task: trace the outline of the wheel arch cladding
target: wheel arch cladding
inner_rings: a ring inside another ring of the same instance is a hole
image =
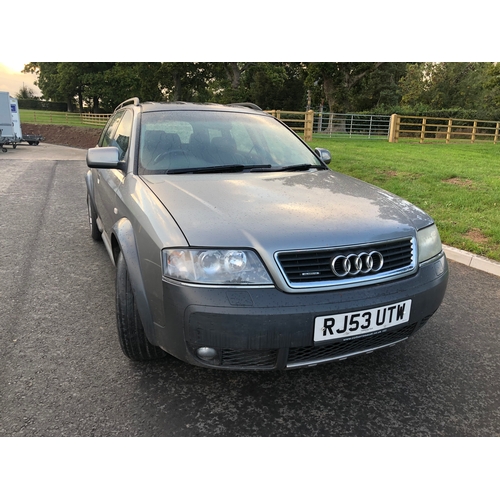
[[[94,198],[94,191],[92,181],[92,173],[90,169],[86,172],[85,177],[86,185],[88,194],[89,194],[93,203],[95,203]]]
[[[116,237],[128,271],[129,277],[137,308],[143,327],[147,337],[150,341],[154,341],[155,337],[155,330],[151,312],[143,280],[137,248],[135,236],[131,222],[125,218],[121,218],[113,227],[112,232]]]

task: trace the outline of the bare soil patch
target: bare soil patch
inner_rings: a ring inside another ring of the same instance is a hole
[[[396,177],[398,176],[398,172],[393,170],[387,170],[389,171],[384,171],[384,174],[388,177]]]
[[[488,239],[479,229],[473,228],[467,232],[464,236],[475,243],[481,244],[482,243],[488,243]]]
[[[83,149],[87,149],[96,146],[101,133],[101,129],[88,128],[84,127],[75,127],[63,125],[27,124],[22,123],[22,131],[23,135],[33,134],[43,136],[46,143]]]
[[[473,188],[473,182],[469,179],[465,179],[457,177],[452,177],[452,178],[444,180],[442,182],[446,183],[463,187]]]

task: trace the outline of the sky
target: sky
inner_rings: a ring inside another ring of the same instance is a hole
[[[36,79],[35,75],[29,74],[25,74],[21,72],[24,67],[25,63],[31,62],[29,60],[23,61],[22,59],[9,61],[9,58],[0,58],[0,91],[7,91],[13,98],[23,85],[23,84],[34,92],[35,95],[41,95],[40,89],[33,84]]]

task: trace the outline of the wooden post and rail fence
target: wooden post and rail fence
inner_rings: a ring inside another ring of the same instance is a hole
[[[454,141],[469,141],[472,143],[479,141],[491,141],[496,145],[500,138],[500,122],[472,119],[406,116],[393,114],[390,121],[388,142],[397,143],[400,139],[418,139],[420,143],[427,142],[443,141],[448,144]]]
[[[320,113],[329,125],[324,129],[314,125],[318,123],[318,114],[313,111],[300,112],[278,111],[266,111],[286,123],[294,130],[303,134],[304,140],[308,142],[312,141],[313,135],[318,138],[330,132],[330,137],[358,137],[385,138],[392,143],[397,143],[400,139],[411,140],[417,140],[421,143],[426,142],[444,142],[448,144],[454,142],[492,142],[496,145],[500,140],[500,121],[493,121],[472,119],[411,116],[394,114],[390,116],[360,115],[339,115],[331,113]],[[336,133],[332,134],[332,122],[336,124]]]
[[[304,140],[308,142],[312,141],[313,135],[314,118],[315,112],[311,110],[304,112],[299,112],[276,110],[269,110],[265,112],[270,114],[289,126],[293,130],[300,133],[303,133]]]
[[[421,143],[438,141],[447,143],[467,141],[473,143],[480,141],[498,143],[500,139],[500,121],[492,121],[473,119],[410,116],[394,114],[390,116],[350,114],[318,113],[312,110],[302,112],[275,110],[268,110],[267,113],[277,118],[289,126],[293,130],[302,135],[305,141],[310,142],[313,138],[330,137],[339,137],[385,139],[392,143],[396,143],[401,139],[406,140],[417,140]],[[67,113],[44,111],[24,111],[20,119],[29,123],[79,125],[103,127],[111,115],[107,114],[77,113]]]
[[[266,111],[286,123],[294,130],[303,134],[304,139],[308,142],[312,141],[313,135],[317,138],[329,133],[331,137],[358,137],[387,138],[390,143],[397,143],[400,139],[411,140],[417,140],[421,143],[433,141],[442,141],[446,143],[468,141],[472,143],[490,141],[497,145],[500,139],[500,121],[493,121],[473,119],[409,116],[394,114],[390,116],[370,115],[344,115],[329,113],[318,114],[313,111],[300,112],[278,111]],[[319,124],[318,116],[328,124],[324,129]],[[332,128],[337,130],[332,135]]]

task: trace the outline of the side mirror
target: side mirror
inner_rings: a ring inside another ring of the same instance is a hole
[[[329,150],[324,148],[315,148],[315,153],[325,164],[329,164],[331,161],[331,154]]]
[[[88,149],[86,158],[87,166],[95,168],[118,168],[119,160],[119,153],[118,148],[114,147],[98,147],[94,148]]]

